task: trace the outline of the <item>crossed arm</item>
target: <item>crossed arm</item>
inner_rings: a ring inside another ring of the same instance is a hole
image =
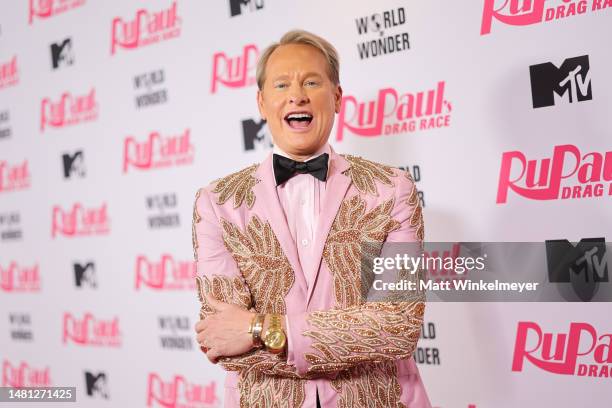
[[[252,290],[237,265],[245,259],[239,259],[227,249],[223,235],[228,233],[217,214],[210,195],[205,189],[197,194],[194,210],[194,255],[196,259],[198,290],[202,306],[200,313],[201,320],[196,324],[197,340],[206,347],[209,360],[230,371],[257,370],[270,375],[298,378],[307,378],[329,375],[362,363],[411,358],[419,338],[424,309],[424,301],[370,302],[348,307],[302,313],[289,316],[288,344],[288,353],[274,354],[253,346],[251,335],[247,331],[256,310],[263,310],[253,301]],[[386,236],[386,241],[410,242],[419,240],[417,229],[422,227],[420,220],[420,207],[413,197],[416,192],[411,181],[403,180],[397,187],[390,214],[396,224],[393,230]],[[251,256],[257,257],[257,248],[252,248],[254,252]]]

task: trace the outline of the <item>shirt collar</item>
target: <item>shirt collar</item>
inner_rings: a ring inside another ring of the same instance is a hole
[[[326,142],[316,153],[309,157],[305,160],[303,161],[307,161],[317,157],[321,155],[322,154],[327,153],[330,157],[331,155],[331,149],[329,143]],[[276,154],[286,157],[291,159],[292,158],[279,147],[275,144],[273,147],[273,153]],[[329,157],[328,160],[329,162]]]

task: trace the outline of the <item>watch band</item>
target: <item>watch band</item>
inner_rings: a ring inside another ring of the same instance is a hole
[[[281,316],[278,314],[269,314],[269,328],[274,330],[276,329],[281,330],[282,328],[281,320]]]
[[[268,329],[265,334],[264,344],[269,352],[276,354],[280,353],[284,350],[286,342],[286,336],[282,328],[282,316],[278,314],[268,314],[269,320],[269,324]]]
[[[261,335],[263,330],[263,326],[265,315],[263,314],[256,314],[256,316],[252,319],[251,324],[248,332],[252,334],[253,344],[255,347],[259,347],[263,344]]]

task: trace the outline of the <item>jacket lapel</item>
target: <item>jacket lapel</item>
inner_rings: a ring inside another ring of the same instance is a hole
[[[258,167],[255,177],[260,180],[253,188],[256,197],[256,201],[260,200],[261,205],[259,207],[264,215],[265,220],[269,222],[271,227],[279,242],[281,247],[291,266],[294,272],[295,277],[295,281],[299,286],[303,294],[306,294],[307,283],[300,263],[296,246],[290,232],[285,214],[278,197],[272,165],[272,153]]]
[[[320,264],[325,244],[332,225],[341,204],[351,184],[351,179],[342,173],[350,167],[350,163],[344,158],[332,149],[329,163],[328,174],[326,185],[325,199],[320,210],[318,222],[315,234],[315,240],[314,259],[319,261],[312,264],[313,270],[309,276],[314,276],[313,282],[308,289],[307,302],[309,303],[317,280],[320,268]]]

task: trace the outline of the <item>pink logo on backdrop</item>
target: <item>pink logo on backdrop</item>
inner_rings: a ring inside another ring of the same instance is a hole
[[[0,161],[0,192],[3,192],[26,189],[30,187],[30,174],[27,160],[24,160],[23,163],[12,165],[5,161]]]
[[[186,130],[177,135],[162,136],[159,132],[154,131],[150,133],[147,140],[140,142],[132,136],[127,137],[124,142],[124,150],[123,173],[127,173],[129,166],[141,170],[148,170],[158,168],[185,165],[193,163],[195,147],[191,144],[190,131],[188,127]]]
[[[13,56],[13,58],[7,62],[0,62],[0,90],[18,84],[19,80],[19,74],[17,64],[17,56]]]
[[[29,0],[29,24],[32,24],[34,17],[41,18],[41,19],[48,18],[67,11],[84,5],[86,0]]]
[[[160,405],[167,408],[179,408],[183,407],[198,408],[207,408],[220,407],[220,401],[217,395],[216,388],[216,382],[212,381],[207,385],[203,385],[189,382],[186,378],[181,375],[176,375],[168,381],[164,381],[158,373],[149,373],[147,388],[147,407]]]
[[[444,259],[444,264],[439,264],[440,269],[436,263],[432,262],[423,269],[426,274],[425,278],[437,282],[443,282],[451,280],[466,280],[469,275],[469,269],[461,273],[455,271],[450,264],[455,265],[458,257],[459,259],[461,252],[461,243],[446,243],[443,245],[437,245],[433,248],[423,252],[424,258],[439,258]]]
[[[177,13],[177,3],[175,0],[168,9],[163,9],[159,11],[150,11],[143,9],[139,9],[132,20],[126,21],[119,17],[115,17],[112,22],[111,43],[111,56],[116,53],[118,47],[129,50],[157,43],[179,37],[181,33],[181,19]]]
[[[7,292],[40,292],[40,277],[38,264],[31,266],[21,266],[14,261],[13,261],[5,268],[0,264],[0,290]]]
[[[26,387],[45,387],[52,386],[49,367],[42,369],[32,367],[26,362],[21,362],[18,366],[14,366],[7,360],[3,360],[2,367],[2,387],[9,387],[17,388]]]
[[[156,290],[193,290],[196,288],[195,283],[196,271],[194,261],[182,261],[176,260],[171,254],[163,254],[159,260],[149,260],[145,255],[138,256],[136,263],[135,289],[140,289],[146,287]]]
[[[253,44],[244,46],[242,54],[234,57],[227,56],[224,52],[218,52],[213,55],[213,65],[211,85],[211,93],[214,94],[217,90],[218,84],[231,88],[240,88],[252,85],[256,83],[255,72],[257,62],[259,55],[258,48]]]
[[[344,96],[338,119],[336,141],[342,141],[346,132],[348,131],[358,136],[373,137],[403,133],[408,133],[446,127],[450,126],[450,113],[452,109],[451,103],[445,99],[445,81],[439,81],[435,88],[425,91],[401,93],[392,88],[380,89],[375,100],[359,102],[355,96]]]
[[[59,235],[63,235],[69,237],[96,235],[104,235],[109,233],[110,229],[110,221],[107,214],[107,204],[103,203],[100,208],[85,208],[81,203],[75,203],[70,210],[64,210],[58,206],[53,206],[52,219],[52,239]]]
[[[546,0],[485,0],[481,25],[481,35],[490,34],[493,20],[503,24],[515,26],[525,26],[558,20],[585,14],[589,12],[595,12],[612,6],[612,0],[591,0],[590,4],[585,0],[564,0],[555,4],[550,7],[546,7]]]
[[[47,126],[58,128],[96,120],[98,116],[98,105],[96,101],[95,87],[88,94],[82,95],[73,95],[68,92],[64,92],[58,101],[53,101],[49,98],[44,98],[41,103],[41,122],[40,128],[43,132]]]
[[[536,200],[574,199],[597,197],[612,195],[612,151],[583,153],[573,144],[554,146],[552,158],[545,158],[541,160],[527,160],[525,154],[519,151],[503,152],[497,195],[497,204],[506,203],[509,189],[526,198]]]
[[[609,365],[612,361],[612,333],[598,332],[591,324],[571,322],[568,333],[549,333],[543,332],[540,326],[534,322],[519,322],[518,326],[512,367],[512,371],[523,371],[524,362],[528,361],[535,366],[545,371],[557,374],[596,377],[612,377],[612,373]]]
[[[73,343],[85,346],[94,346],[117,347],[121,347],[121,334],[119,328],[119,321],[118,317],[108,320],[96,318],[93,314],[88,312],[81,318],[76,317],[66,311],[63,318],[63,343],[73,342]]]

